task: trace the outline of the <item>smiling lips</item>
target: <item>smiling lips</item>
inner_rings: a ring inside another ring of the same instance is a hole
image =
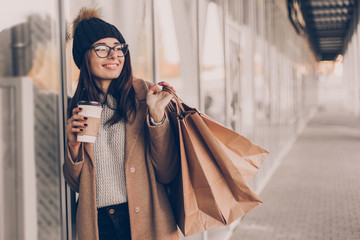
[[[104,64],[103,67],[110,70],[116,70],[119,64],[115,64],[117,63],[113,64]]]

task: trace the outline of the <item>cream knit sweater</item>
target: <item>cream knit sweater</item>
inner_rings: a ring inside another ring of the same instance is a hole
[[[123,203],[127,201],[127,197],[125,173],[125,122],[121,121],[111,126],[105,124],[112,116],[114,113],[115,100],[109,94],[108,98],[108,102],[111,108],[105,104],[102,111],[101,117],[101,121],[97,138],[93,146],[93,150],[96,172],[96,203],[98,208],[101,207]]]

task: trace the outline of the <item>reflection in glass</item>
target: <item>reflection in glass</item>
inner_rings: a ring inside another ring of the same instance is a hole
[[[231,90],[230,90],[229,109],[230,127],[235,131],[239,131],[240,129],[239,125],[240,117],[240,108],[239,101],[240,99],[239,94],[241,77],[240,72],[240,66],[241,61],[240,56],[240,43],[235,41],[230,41],[229,44],[230,52],[229,50],[230,58],[230,66],[229,70],[230,86]]]
[[[17,230],[15,226],[17,226],[17,216],[13,211],[17,206],[19,197],[17,193],[18,192],[13,190],[16,189],[16,177],[18,170],[16,165],[16,152],[15,148],[16,144],[15,139],[15,119],[14,112],[10,110],[15,108],[15,95],[14,88],[5,83],[5,79],[0,76],[0,105],[3,114],[0,115],[0,156],[0,198],[1,196],[0,205],[0,239],[17,239]]]
[[[209,116],[223,124],[225,124],[225,74],[224,57],[223,34],[221,22],[221,10],[215,3],[211,2],[207,6],[206,19],[204,29],[199,31],[204,33],[203,40],[203,44],[199,47],[202,48],[201,55],[201,89],[204,106],[203,107],[205,114]]]
[[[155,3],[157,12],[156,16],[157,30],[158,32],[157,41],[159,65],[159,79],[175,84],[180,81],[180,73],[179,69],[180,65],[180,57],[178,43],[175,28],[173,12],[171,2],[166,0],[156,0]]]
[[[157,51],[155,53],[158,65],[157,68],[159,81],[167,81],[175,88],[179,96],[188,104],[195,107],[198,107],[198,76],[196,28],[196,1],[190,0],[177,1],[159,0],[155,0],[155,22],[156,34],[155,38]]]
[[[8,12],[17,16],[15,21],[11,23],[11,18],[7,20],[7,28],[0,32],[0,55],[2,69],[0,80],[0,100],[2,111],[7,113],[5,118],[0,119],[1,159],[1,172],[7,171],[5,175],[1,174],[0,200],[1,208],[5,210],[0,212],[0,239],[25,239],[56,240],[61,239],[60,184],[60,162],[59,111],[58,106],[59,100],[59,48],[57,23],[51,16],[57,16],[57,1],[46,1],[36,0],[29,5],[22,1],[9,5]],[[5,162],[3,153],[15,153],[7,156]],[[6,152],[1,151],[2,146],[6,146]],[[9,138],[9,134],[15,138]],[[19,12],[22,16],[18,16]]]
[[[122,9],[127,12],[124,17],[120,17],[116,15],[119,29],[124,33],[122,34],[128,38],[126,39],[130,46],[129,47],[132,55],[132,64],[135,77],[141,78],[152,82],[153,75],[152,42],[152,36],[151,29],[152,31],[151,20],[151,1],[143,0],[130,1],[126,0],[114,0],[119,7],[119,8],[113,10],[118,11],[118,9]]]
[[[255,139],[257,143],[265,147],[268,127],[268,122],[269,96],[269,88],[265,79],[265,56],[264,58],[265,52],[264,43],[263,39],[259,36],[255,43],[255,49],[253,61],[254,69],[254,90],[255,112],[255,119],[256,123],[255,134]]]

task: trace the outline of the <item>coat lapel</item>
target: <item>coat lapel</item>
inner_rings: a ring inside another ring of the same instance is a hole
[[[143,130],[146,119],[147,110],[146,97],[148,91],[148,87],[146,85],[144,81],[138,81],[134,79],[133,84],[134,89],[137,101],[137,114],[134,120],[126,122],[125,133],[126,137],[125,138],[125,164],[127,163],[131,156],[136,144],[138,140],[139,135]]]
[[[133,151],[137,141],[142,129],[143,129],[144,125],[146,119],[147,109],[146,101],[142,100],[143,101],[139,101],[137,112],[137,116],[133,122],[128,122],[126,123],[125,132],[126,139],[125,140],[125,164],[129,159],[132,154],[132,150]]]
[[[90,159],[90,161],[93,167],[95,165],[94,163],[93,154],[92,147],[92,143],[90,143],[86,142],[85,144],[84,142],[85,154],[89,154],[88,155]]]

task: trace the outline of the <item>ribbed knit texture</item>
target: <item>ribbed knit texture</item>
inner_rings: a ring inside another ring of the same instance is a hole
[[[127,201],[127,197],[125,173],[125,124],[123,120],[111,126],[104,124],[115,114],[113,109],[115,104],[114,98],[109,95],[108,97],[108,101],[111,107],[104,105],[102,113],[101,123],[99,129],[99,133],[95,142],[93,145],[93,150],[96,172],[96,203],[98,208],[116,204],[119,204]]]

